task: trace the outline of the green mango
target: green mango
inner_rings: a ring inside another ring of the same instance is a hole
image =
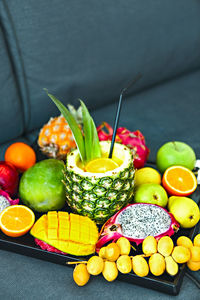
[[[57,210],[61,209],[64,205],[66,200],[65,187],[62,181],[64,178],[63,172],[64,170],[64,164],[62,161],[55,159],[47,159],[37,163],[26,171],[23,174],[20,180],[19,189],[19,196],[25,205],[38,212],[46,212],[50,210]]]

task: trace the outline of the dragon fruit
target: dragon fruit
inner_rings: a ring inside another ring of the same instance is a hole
[[[138,245],[149,235],[154,236],[157,240],[163,236],[170,236],[177,232],[179,228],[179,223],[175,219],[172,214],[162,207],[155,204],[139,203],[136,203],[128,205],[118,212],[107,221],[103,226],[100,232],[99,239],[96,245],[96,251],[98,252],[101,247],[108,242],[112,241],[114,242],[124,235],[129,241],[134,242]]]
[[[149,150],[147,146],[146,147],[145,139],[141,132],[139,130],[132,132],[127,129],[123,127],[117,128],[116,139],[115,141],[125,145],[129,147],[131,150],[133,154],[134,162],[134,167],[138,169],[138,168],[142,168],[146,162],[149,154]],[[113,130],[111,126],[108,123],[104,122],[99,126],[97,128],[98,136],[100,141],[104,141],[113,139],[112,138]]]
[[[42,250],[48,250],[46,251],[56,253],[66,255],[66,253],[61,251],[50,245],[46,243],[41,240],[35,238],[35,242],[37,246],[38,245]]]
[[[0,190],[0,213],[7,207],[11,205],[15,205],[19,203],[19,199],[12,200],[9,195],[9,194],[2,190]]]

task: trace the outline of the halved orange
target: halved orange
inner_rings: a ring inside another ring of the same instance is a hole
[[[17,237],[21,236],[25,234],[30,230],[33,225],[35,220],[35,216],[32,210],[27,207],[23,205],[12,205],[4,209],[0,215],[0,228],[4,234],[5,234],[12,237]]]
[[[162,180],[162,184],[163,186],[170,195],[181,196],[187,196],[193,193],[197,187],[197,180],[195,176],[192,171],[185,167],[181,166],[172,166],[168,168],[167,168],[163,175]]]
[[[85,168],[87,172],[98,173],[105,173],[105,172],[113,170],[119,167],[119,165],[113,160],[109,158],[98,158],[93,160],[92,160],[87,164]]]

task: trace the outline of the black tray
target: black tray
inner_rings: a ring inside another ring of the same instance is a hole
[[[40,249],[34,242],[34,238],[28,233],[22,237],[16,238],[11,238],[7,236],[0,232],[0,248],[6,250],[18,253],[24,255],[48,261],[59,264],[66,265],[66,262],[71,261],[82,261],[83,257],[77,257],[70,255],[65,255],[56,253],[52,253],[45,250]],[[150,274],[146,277],[140,277],[131,272],[132,273],[127,274],[123,274],[119,273],[118,279],[123,281],[142,286],[148,288],[173,295],[177,295],[179,293],[181,286],[186,270],[185,264],[180,265],[179,271],[177,275],[173,277],[170,276],[165,272],[162,276],[156,277]],[[196,226],[189,230],[181,229],[172,237],[175,243],[179,235],[186,235],[192,239],[198,231],[200,226],[200,221]],[[197,189],[191,197],[194,200],[199,204],[200,200],[200,190],[199,185]],[[136,249],[139,253],[141,250],[141,245]],[[36,219],[40,216],[38,215],[40,214],[36,215]],[[65,210],[69,210],[68,206]],[[87,260],[86,256],[83,260]]]

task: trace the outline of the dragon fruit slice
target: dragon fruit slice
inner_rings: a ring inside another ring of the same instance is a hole
[[[116,136],[116,141],[129,147],[133,153],[134,163],[135,168],[142,168],[146,162],[150,151],[146,145],[144,136],[142,134],[139,130],[132,132],[127,129],[123,127],[121,127],[117,129]],[[100,141],[104,141],[113,139],[112,138],[113,130],[111,126],[108,123],[104,122],[99,126],[97,128],[98,136]]]
[[[138,245],[149,235],[153,236],[158,239],[166,235],[170,236],[177,232],[179,228],[179,223],[175,219],[172,214],[162,207],[154,204],[140,203],[136,203],[128,205],[118,212],[105,223],[100,232],[100,236],[96,246],[97,253],[101,247],[105,244],[110,241],[114,242],[122,236],[126,237],[129,241],[134,242]]]
[[[46,250],[49,252],[57,253],[59,254],[63,254],[65,255],[66,253],[61,251],[50,245],[46,243],[41,240],[35,238],[35,242],[41,249]]]
[[[19,203],[19,199],[14,199],[16,200],[11,199],[8,193],[2,190],[0,190],[0,213],[7,207],[11,205],[17,205]]]

